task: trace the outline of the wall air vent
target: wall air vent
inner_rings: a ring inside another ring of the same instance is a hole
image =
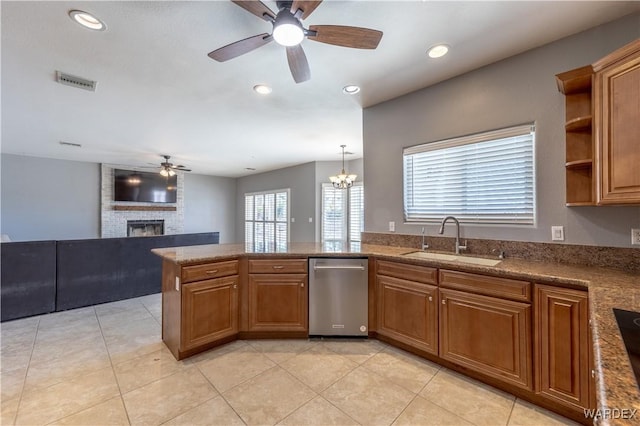
[[[56,81],[62,84],[86,90],[95,92],[97,84],[97,81],[94,81],[71,75],[58,71],[56,71]]]

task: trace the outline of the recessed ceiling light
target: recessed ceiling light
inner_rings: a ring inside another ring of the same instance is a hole
[[[434,58],[439,58],[447,54],[449,50],[449,46],[448,46],[444,44],[439,44],[441,45],[436,45],[431,47],[428,51],[428,53],[429,57]]]
[[[265,95],[269,94],[272,92],[272,88],[268,86],[260,84],[259,85],[255,85],[253,88],[254,91],[260,94]]]
[[[352,95],[357,93],[360,91],[360,87],[356,85],[348,85],[344,87],[343,88],[342,90],[344,94],[348,94]]]
[[[80,10],[70,10],[69,13],[70,18],[74,20],[77,23],[88,29],[99,31],[102,31],[106,29],[106,25],[100,20],[91,14]]]

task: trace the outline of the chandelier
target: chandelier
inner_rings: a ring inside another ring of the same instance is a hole
[[[344,158],[346,145],[340,145],[342,149],[342,169],[340,173],[336,176],[330,176],[329,178],[332,183],[334,188],[339,189],[346,189],[351,187],[356,179],[357,175],[353,174],[348,174],[345,170],[345,162]]]

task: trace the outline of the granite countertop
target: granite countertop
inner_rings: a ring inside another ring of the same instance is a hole
[[[163,258],[180,264],[189,263],[200,263],[242,256],[283,256],[287,257],[304,256],[373,256],[420,265],[448,268],[469,272],[483,273],[588,290],[590,314],[595,362],[598,409],[638,409],[634,422],[640,423],[640,390],[636,382],[612,309],[616,308],[633,311],[640,311],[640,275],[622,270],[530,261],[521,259],[505,259],[494,266],[487,266],[439,260],[421,259],[402,256],[407,253],[416,252],[416,248],[363,244],[345,245],[341,247],[327,247],[317,243],[290,243],[284,251],[266,253],[246,250],[244,244],[207,245],[156,249],[151,251]],[[598,424],[632,424],[627,419],[597,419]]]

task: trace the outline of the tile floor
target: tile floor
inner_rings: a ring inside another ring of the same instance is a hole
[[[176,361],[161,341],[161,295],[152,295],[139,298],[3,323],[1,327],[1,424],[38,425],[50,424],[63,425],[273,425],[548,425],[573,424],[568,420],[529,404],[514,397],[378,341],[343,341],[271,340],[237,341],[180,362]]]

